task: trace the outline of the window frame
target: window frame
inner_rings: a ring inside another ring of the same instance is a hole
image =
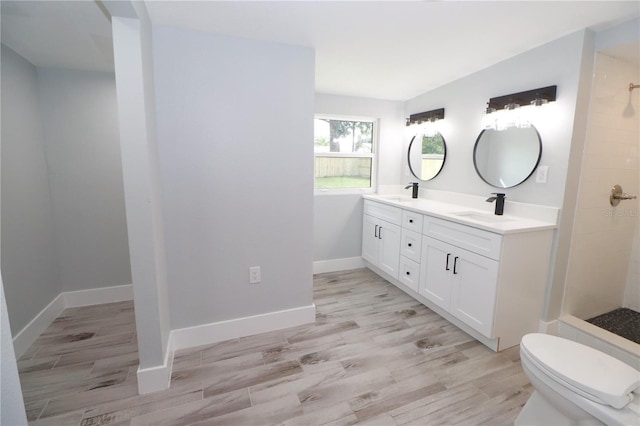
[[[378,145],[379,119],[370,117],[361,116],[324,114],[314,114],[314,120],[323,119],[347,121],[371,122],[373,126],[372,135],[372,153],[316,153],[314,148],[314,165],[313,169],[314,195],[361,194],[366,194],[375,193],[377,189]],[[371,168],[370,187],[364,188],[316,188],[316,157],[333,158],[371,158]]]

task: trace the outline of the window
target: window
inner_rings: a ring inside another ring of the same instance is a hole
[[[373,189],[375,163],[374,158],[375,148],[374,139],[374,120],[351,120],[332,118],[316,117],[314,121],[315,184],[316,192],[342,192],[355,190],[362,192]]]

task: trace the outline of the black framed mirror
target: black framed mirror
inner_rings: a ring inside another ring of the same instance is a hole
[[[421,181],[427,181],[436,177],[443,168],[446,157],[446,144],[442,135],[439,132],[432,136],[428,136],[422,133],[414,135],[410,142],[408,150],[408,163],[410,171],[415,177]]]
[[[537,129],[533,126],[521,128],[513,127],[502,130],[486,129],[479,134],[474,147],[474,166],[481,179],[490,185],[499,188],[511,188],[524,182],[532,175],[539,163],[542,152],[542,142]]]

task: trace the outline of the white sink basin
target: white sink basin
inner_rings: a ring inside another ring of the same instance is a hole
[[[500,223],[512,221],[508,219],[501,216],[485,213],[470,211],[465,212],[454,212],[450,214],[458,216],[477,221],[489,223]]]
[[[384,199],[390,201],[394,202],[407,204],[411,204],[413,199],[409,197],[405,196],[383,196]]]

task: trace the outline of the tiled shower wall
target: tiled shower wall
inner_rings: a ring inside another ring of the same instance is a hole
[[[640,187],[639,171],[640,119],[640,89],[629,92],[629,82],[640,83],[639,66],[598,52],[595,59],[594,76],[581,180],[573,232],[572,248],[563,305],[563,313],[585,319],[625,305],[637,304],[640,283],[638,271],[638,200],[623,201],[616,207],[610,206],[609,197],[613,185],[618,184],[629,194],[638,194]]]

